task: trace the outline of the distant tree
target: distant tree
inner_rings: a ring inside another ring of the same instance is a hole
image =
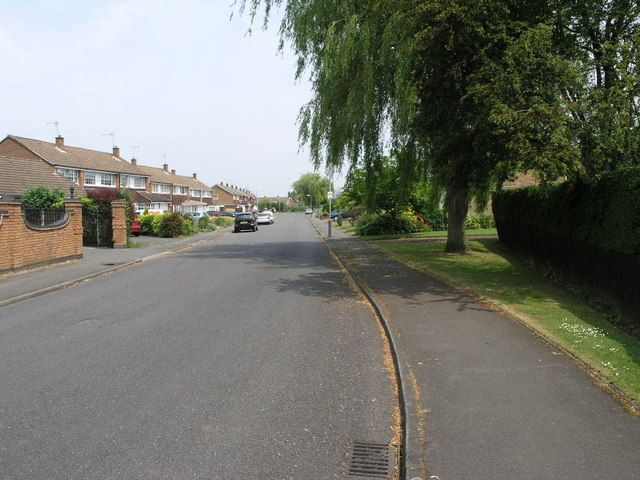
[[[330,180],[317,173],[305,173],[297,180],[292,185],[295,196],[298,202],[302,203],[309,206],[318,206],[327,202],[327,193],[330,189]]]

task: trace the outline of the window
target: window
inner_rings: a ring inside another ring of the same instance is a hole
[[[203,192],[202,196],[206,198],[211,198],[212,194],[211,191],[203,191]]]
[[[145,188],[145,181],[144,177],[136,176],[124,175],[120,175],[120,186],[125,187],[139,189]]]
[[[145,178],[143,177],[136,176],[131,178],[133,178],[133,188],[145,188]]]
[[[171,186],[167,184],[153,184],[152,187],[152,192],[155,193],[169,194],[171,190],[170,189]]]
[[[120,175],[120,187],[128,187],[129,183],[129,176],[125,175]]]
[[[87,185],[96,185],[96,174],[93,172],[85,172],[84,179],[84,184]]]
[[[190,191],[190,196],[195,197],[199,197],[200,195],[200,190],[192,189]]]
[[[219,198],[218,194],[212,194],[212,198],[215,200],[218,200]]]
[[[188,191],[188,188],[184,186],[174,186],[174,191],[173,189],[174,194],[179,195],[186,195]]]
[[[56,173],[72,181],[77,184],[78,184],[78,171],[76,170],[65,168],[56,168]]]
[[[115,175],[106,173],[101,173],[100,175],[99,173],[100,179],[100,185],[105,186],[113,186],[115,183]]]

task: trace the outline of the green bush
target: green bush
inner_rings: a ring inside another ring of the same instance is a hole
[[[154,217],[157,215],[147,214],[142,214],[138,219],[140,223],[141,227],[141,234],[146,235],[154,235],[153,224]]]
[[[180,235],[187,236],[192,235],[198,232],[198,228],[191,215],[182,214],[182,219],[183,221],[181,229]]]
[[[469,230],[476,229],[480,229],[481,225],[477,215],[471,215],[466,218],[466,220],[465,229]]]
[[[340,215],[336,217],[336,222],[338,226],[342,226],[343,222],[343,219]]]
[[[404,213],[397,216],[394,216],[389,213],[385,213],[380,215],[375,215],[367,214],[360,217],[356,224],[356,233],[363,236],[380,235],[394,235],[406,233],[416,233],[425,229],[425,225],[417,219],[415,215]]]
[[[598,180],[590,182],[564,182],[557,185],[535,186],[497,192],[493,198],[493,211],[499,233],[501,225],[520,225],[566,239],[575,239],[601,248],[606,251],[614,251],[633,254],[640,253],[640,182],[640,168],[637,167],[605,174]]]
[[[205,215],[198,220],[198,229],[203,230],[207,230],[210,223],[210,219],[209,215]]]
[[[494,219],[492,215],[483,214],[479,214],[478,216],[477,214],[478,221],[480,225],[480,228],[485,229],[487,229],[495,227],[495,223]]]
[[[163,221],[163,215],[165,214],[153,214],[152,223],[152,234],[155,236],[161,236],[160,233],[161,225]]]
[[[423,215],[424,220],[432,231],[442,231],[447,230],[448,224],[447,215],[445,210],[439,210],[441,209],[431,211]]]
[[[21,197],[22,207],[25,208],[43,209],[56,208],[60,208],[64,206],[64,193],[60,190],[56,188],[50,189],[46,187],[38,186],[29,186],[24,192]]]
[[[170,238],[177,237],[182,234],[184,219],[183,215],[176,213],[166,213],[157,216],[160,217],[159,225],[159,229],[158,232],[160,237],[165,237]]]

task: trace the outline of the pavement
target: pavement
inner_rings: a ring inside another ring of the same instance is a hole
[[[200,233],[194,236],[174,238],[165,238],[141,236],[132,238],[133,241],[139,244],[140,248],[111,249],[91,247],[84,247],[82,259],[53,264],[29,270],[21,271],[0,275],[0,306],[19,301],[60,288],[137,263],[153,259],[196,244],[200,242],[212,241],[230,233],[231,228],[223,228],[212,232]]]
[[[363,287],[368,290],[379,307],[395,344],[405,397],[407,428],[407,478],[440,479],[637,479],[640,471],[640,418],[628,414],[620,404],[590,381],[587,373],[517,322],[489,309],[469,297],[423,272],[408,267],[366,243],[335,228],[327,243]],[[326,221],[311,219],[326,238]]]
[[[284,479],[381,478],[347,476],[348,451],[354,442],[388,445],[397,440],[397,399],[387,363],[385,345],[372,312],[333,261],[320,237],[302,214],[279,214],[273,225],[260,226],[258,232],[231,234],[102,275],[63,289],[0,307],[0,480],[149,479]]]

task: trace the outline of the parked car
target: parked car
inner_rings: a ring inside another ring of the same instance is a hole
[[[236,212],[230,212],[224,211],[226,212],[220,212],[220,215],[218,216],[235,217],[238,215]]]
[[[250,213],[240,213],[235,217],[235,221],[233,233],[237,233],[243,230],[250,230],[254,231],[254,232],[258,230],[258,225],[256,220],[254,216]]]
[[[137,237],[138,236],[140,235],[142,229],[141,228],[140,220],[136,219],[132,221],[131,226],[131,234]]]
[[[207,214],[211,217],[216,217],[221,215],[221,212],[219,211],[208,211]]]
[[[272,212],[264,211],[260,212],[257,216],[256,222],[259,224],[272,224],[274,221]]]
[[[336,211],[332,211],[330,215],[331,219],[334,219],[339,217],[344,218],[348,217],[347,216],[347,214],[341,211],[340,211],[334,210]]]
[[[305,214],[309,214],[307,215],[313,214],[313,210],[311,208],[307,208],[305,211]]]

